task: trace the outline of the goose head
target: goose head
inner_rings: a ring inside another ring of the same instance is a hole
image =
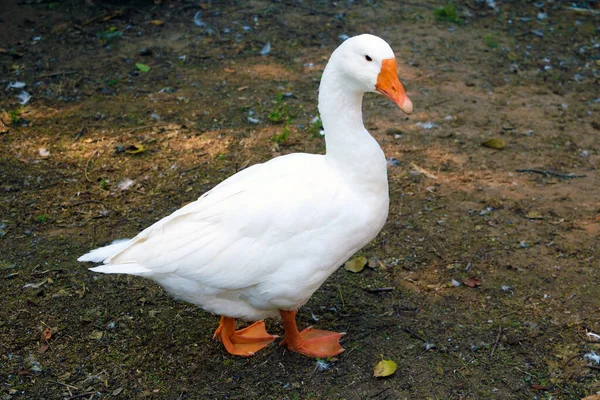
[[[413,110],[413,104],[406,94],[404,88],[397,75],[397,65],[393,51],[387,42],[376,36],[368,34],[362,34],[348,39],[337,48],[332,55],[330,61],[343,77],[345,82],[354,90],[360,92],[377,92],[394,101],[405,113],[410,114]]]

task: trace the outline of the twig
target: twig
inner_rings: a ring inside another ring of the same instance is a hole
[[[88,25],[98,20],[102,20],[102,22],[106,22],[114,18],[116,18],[124,15],[126,13],[123,11],[118,11],[111,14],[107,15],[98,16],[86,21],[82,23],[83,26]]]
[[[527,169],[516,169],[517,172],[525,172],[536,173],[541,174],[547,176],[553,176],[566,179],[581,178],[588,176],[586,175],[576,175],[572,173],[568,174],[562,174],[554,172],[549,170]]]
[[[368,397],[371,398],[371,399],[376,397],[382,394],[391,389],[391,387],[388,387],[384,389],[371,396]]]
[[[499,319],[503,318],[509,315],[511,315],[517,313],[517,311],[512,311],[510,312],[509,312],[499,316]]]
[[[193,171],[202,167],[207,164],[209,163],[205,161],[200,164],[182,171],[181,170],[180,175],[185,174],[189,172]],[[199,155],[198,156],[198,157],[202,156],[207,154],[208,153],[203,153]]]
[[[165,126],[166,126],[166,124],[162,124],[158,123],[160,124],[155,124],[142,126],[134,128],[129,131],[129,133],[133,133],[137,131],[146,129],[151,128],[159,128]]]
[[[361,335],[353,340],[354,342],[358,342],[366,337],[367,337],[376,332],[376,331],[380,331],[387,328],[391,328],[396,326],[395,322],[394,324],[388,324],[371,328],[368,332]],[[347,353],[343,353],[346,355],[347,357]]]
[[[389,292],[393,291],[395,289],[392,287],[383,287],[381,288],[365,288],[366,291],[370,293],[374,293]]]
[[[420,167],[413,162],[411,162],[410,166],[419,172],[423,174],[429,178],[433,179],[437,179],[437,177],[431,173]]]
[[[404,327],[400,328],[407,333],[414,338],[415,338],[423,342],[424,343],[429,343],[426,339],[419,335],[413,332],[409,329]]]
[[[81,128],[76,134],[74,138],[74,141],[76,141],[80,139],[83,135],[85,131],[85,126],[82,126]]]
[[[342,308],[345,308],[345,305],[343,295],[341,288],[341,286],[340,285],[336,286],[338,287],[338,291],[341,299],[342,304]]]
[[[88,182],[92,182],[92,181],[88,176],[87,171],[90,163],[92,159],[96,154],[98,151],[97,149],[87,161],[86,164],[84,171],[84,175],[85,177]]]
[[[515,391],[516,391],[520,389],[516,389],[511,386],[506,380],[502,378],[501,381],[502,382],[511,390],[514,392]]]
[[[574,360],[579,357],[583,356],[584,353],[578,353],[571,357],[565,362],[563,366],[563,370],[571,364],[573,360]]]
[[[530,31],[527,31],[516,35],[516,37],[521,37],[526,36],[530,34],[534,34],[533,33],[530,29]]]
[[[573,7],[566,7],[566,9],[579,12],[583,12],[590,13],[594,15],[600,15],[600,11],[587,8]]]
[[[35,78],[38,79],[51,77],[65,75],[69,75],[76,74],[79,72],[77,71],[65,71],[61,72],[58,72],[40,75]]]
[[[80,390],[78,387],[67,384],[59,381],[54,381],[52,380],[50,381],[64,386],[70,388]]]
[[[586,365],[586,367],[593,370],[597,370],[600,371],[600,367],[596,366]]]
[[[80,398],[95,394],[95,392],[86,392],[84,393],[83,393],[69,397],[68,396],[67,400],[71,400]]]
[[[498,334],[497,334],[495,342],[490,354],[490,358],[492,358],[497,348],[502,332],[502,326],[500,325],[499,327]]]

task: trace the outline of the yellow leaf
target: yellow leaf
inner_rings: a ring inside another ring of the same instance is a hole
[[[516,53],[512,52],[508,52],[507,54],[507,58],[511,61],[516,61],[518,59],[518,55]]]
[[[148,22],[151,24],[157,26],[163,26],[165,22],[164,20],[152,20]]]
[[[482,146],[490,148],[499,150],[504,149],[505,145],[504,141],[502,139],[492,138],[482,143]]]
[[[358,257],[346,262],[344,265],[344,269],[351,272],[357,273],[363,270],[365,266],[367,263],[367,258],[363,256],[362,257]]]
[[[100,340],[103,336],[104,335],[103,332],[99,331],[93,331],[88,337],[89,339],[94,340]]]
[[[397,368],[397,364],[394,361],[390,360],[382,360],[377,363],[377,364],[374,369],[374,377],[386,377],[391,375],[395,372]]]
[[[138,145],[133,145],[128,147],[125,151],[126,153],[134,155],[137,154],[142,153],[146,151],[145,147],[141,144],[136,144]]]

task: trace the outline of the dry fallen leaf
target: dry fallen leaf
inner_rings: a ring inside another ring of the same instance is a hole
[[[344,269],[351,272],[357,273],[363,270],[367,263],[367,258],[363,256],[361,256],[348,261],[344,264]]]
[[[40,340],[42,343],[39,350],[41,354],[45,353],[50,347],[48,342],[51,338],[54,332],[55,333],[57,328],[53,329],[48,327],[44,329],[44,330],[41,334]]]
[[[508,52],[507,54],[507,58],[511,61],[516,61],[518,59],[518,55],[516,53],[512,52]]]
[[[146,151],[145,147],[141,144],[136,144],[138,145],[132,145],[126,148],[125,151],[127,153],[133,155],[142,153]]]
[[[527,218],[532,219],[544,219],[544,217],[537,211],[529,211],[526,216]]]
[[[103,332],[99,331],[92,331],[88,337],[88,338],[92,340],[100,340],[103,336]]]
[[[41,337],[40,341],[45,342],[46,342],[52,337],[53,331],[51,328],[47,327],[48,328],[45,328],[41,335]]]
[[[463,280],[463,283],[467,286],[473,288],[477,287],[481,285],[481,280],[478,280],[480,279],[470,277]]]
[[[600,400],[600,394],[596,394],[594,395],[588,396],[584,398],[580,399],[583,400]]]
[[[492,138],[482,143],[482,146],[489,148],[500,150],[505,148],[505,144],[503,140],[502,139]]]
[[[538,390],[545,391],[550,390],[550,387],[542,385],[537,384],[533,384],[529,387],[533,390]]]
[[[386,377],[391,375],[395,372],[397,368],[397,364],[394,361],[390,360],[382,360],[377,363],[377,364],[374,369],[374,377]]]
[[[163,26],[165,22],[164,20],[152,20],[148,22],[151,24],[157,26]]]

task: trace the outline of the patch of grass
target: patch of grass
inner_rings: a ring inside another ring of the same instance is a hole
[[[109,188],[109,181],[107,179],[103,178],[100,181],[100,187],[104,190],[108,190]]]
[[[434,10],[434,17],[437,22],[441,22],[454,23],[460,25],[464,22],[461,19],[456,8],[453,4],[449,4]]]
[[[499,47],[499,43],[497,39],[497,38],[490,34],[487,34],[485,37],[485,42],[486,46],[490,48],[494,48],[494,49]]]
[[[291,123],[295,116],[290,110],[289,105],[285,103],[284,97],[282,93],[278,93],[276,96],[276,101],[275,106],[268,116],[268,120],[276,124],[283,124],[285,129],[279,134],[275,135],[271,137],[271,141],[275,142],[280,144],[285,142],[291,132],[288,127],[290,123]]]
[[[41,215],[37,215],[35,219],[36,219],[36,221],[40,223],[44,223],[47,222],[49,216],[46,214],[39,214]]]
[[[288,127],[285,127],[282,132],[282,133],[275,135],[271,137],[271,141],[275,142],[280,144],[285,142],[287,139],[290,133],[290,129],[289,131]]]
[[[268,116],[269,121],[276,123],[282,123],[287,125],[292,121],[295,116],[291,112],[289,106],[284,102],[284,98],[282,93],[278,93],[276,96],[276,103],[274,108]]]
[[[321,136],[321,131],[323,128],[322,120],[318,116],[317,119],[314,123],[313,122],[309,128],[309,137],[312,139],[317,138]]]
[[[228,156],[224,153],[221,152],[217,154],[216,159],[217,160],[225,160],[227,157]]]
[[[24,110],[24,108],[25,107],[21,106],[20,107],[16,109],[9,112],[9,116],[11,124],[16,124],[20,122],[22,120],[20,116]]]
[[[107,84],[109,86],[113,86],[117,84],[120,80],[121,79],[115,78],[110,80],[109,80]]]

